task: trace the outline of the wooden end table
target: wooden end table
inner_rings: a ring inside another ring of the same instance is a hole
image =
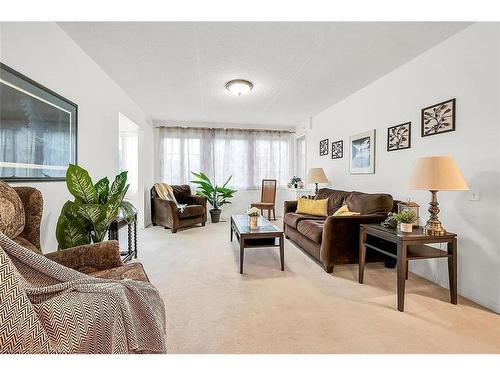
[[[137,212],[135,212],[134,216],[129,220],[126,219],[120,209],[120,212],[116,219],[111,222],[108,233],[108,240],[119,240],[119,230],[127,225],[127,251],[120,251],[120,255],[123,257],[122,261],[126,262],[133,258],[137,258]]]
[[[280,255],[281,271],[284,271],[284,232],[277,227],[268,220],[261,216],[258,217],[258,229],[250,229],[248,215],[245,214],[231,215],[230,236],[232,242],[235,234],[240,244],[240,274],[243,274],[244,249],[249,248],[279,247],[280,251]]]
[[[359,283],[363,284],[365,262],[366,260],[366,249],[368,248],[379,252],[397,260],[397,305],[399,311],[404,311],[405,282],[408,277],[408,261],[413,260],[439,258],[448,258],[448,266],[451,303],[457,305],[457,235],[449,232],[443,235],[425,235],[420,227],[414,228],[412,233],[406,233],[394,228],[386,228],[379,224],[360,224],[359,271]],[[434,243],[447,243],[447,251],[443,251],[427,245]]]

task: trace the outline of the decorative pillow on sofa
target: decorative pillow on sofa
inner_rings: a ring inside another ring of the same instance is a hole
[[[349,209],[347,205],[344,205],[338,209],[333,215],[334,216],[351,216],[360,215],[360,213],[359,212],[355,212],[349,211]]]
[[[302,214],[306,214],[316,216],[320,216],[324,217],[328,216],[328,199],[316,199],[299,198],[297,206],[296,213]]]

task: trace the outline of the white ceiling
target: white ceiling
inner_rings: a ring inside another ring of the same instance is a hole
[[[208,23],[138,22],[99,22],[69,23],[58,23],[130,96],[154,120],[180,120],[185,121],[254,124],[274,126],[294,126],[370,83],[468,26],[468,23],[351,23],[339,22],[319,23],[297,22]],[[235,97],[225,89],[225,82],[238,78],[251,80],[255,87],[247,96]]]

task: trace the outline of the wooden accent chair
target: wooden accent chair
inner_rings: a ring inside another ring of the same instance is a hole
[[[256,203],[252,203],[250,207],[255,207],[261,210],[261,214],[263,214],[263,210],[267,210],[268,214],[268,219],[271,220],[271,210],[273,214],[273,220],[276,220],[275,213],[275,202],[276,196],[277,180],[273,179],[262,179],[261,197],[261,201]]]

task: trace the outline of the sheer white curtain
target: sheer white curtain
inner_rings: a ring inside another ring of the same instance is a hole
[[[159,177],[163,181],[175,184],[188,183],[192,179],[191,172],[201,171],[206,174],[217,184],[222,184],[229,176],[233,176],[231,186],[239,190],[260,188],[262,179],[267,178],[277,179],[280,186],[285,186],[292,173],[293,167],[293,138],[292,133],[283,131],[263,131],[235,129],[181,128],[173,127],[164,127],[159,129]]]
[[[209,129],[195,128],[189,128],[166,127],[158,129],[160,137],[159,142],[159,174],[161,181],[173,184],[188,184],[193,177],[190,172],[210,171],[212,163],[210,152],[210,146],[213,135]]]

